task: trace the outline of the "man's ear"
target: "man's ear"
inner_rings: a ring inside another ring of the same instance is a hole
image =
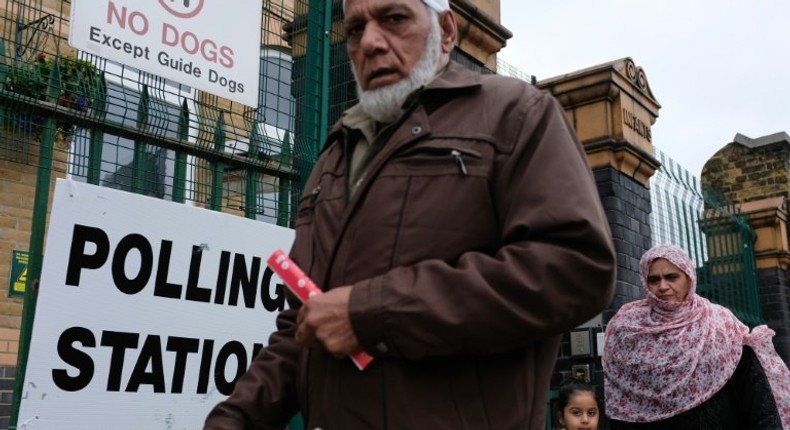
[[[441,30],[441,42],[442,52],[446,54],[450,53],[455,46],[457,35],[457,25],[454,13],[450,10],[442,12],[439,16],[439,23]]]

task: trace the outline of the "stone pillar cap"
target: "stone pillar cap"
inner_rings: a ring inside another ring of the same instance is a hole
[[[752,149],[777,143],[786,143],[790,144],[790,136],[785,132],[780,132],[768,135],[754,139],[746,136],[737,132],[732,142],[734,142]]]

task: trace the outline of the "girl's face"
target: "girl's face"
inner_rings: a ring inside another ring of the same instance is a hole
[[[559,419],[560,424],[564,426],[567,430],[598,430],[599,412],[595,396],[593,392],[585,391],[578,391],[571,394],[568,403],[563,410]]]

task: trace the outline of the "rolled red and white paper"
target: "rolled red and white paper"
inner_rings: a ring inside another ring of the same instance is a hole
[[[272,269],[284,282],[287,287],[303,302],[305,302],[315,295],[323,293],[320,289],[298,266],[290,257],[281,250],[277,250],[268,258],[267,263]],[[360,351],[351,355],[350,358],[359,369],[363,370],[373,361],[373,357],[363,351]]]

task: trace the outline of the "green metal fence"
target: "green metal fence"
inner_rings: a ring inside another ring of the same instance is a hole
[[[706,189],[703,194],[706,204],[706,209],[698,224],[705,235],[708,259],[702,267],[698,267],[698,293],[703,296],[730,309],[742,321],[751,327],[765,323],[761,311],[754,246],[756,235],[747,218],[741,213],[736,205],[727,201],[717,192]]]
[[[29,167],[36,177],[35,200],[33,204],[29,248],[28,279],[22,317],[16,383],[9,427],[15,428],[35,310],[37,281],[40,276],[51,183],[61,177],[138,193],[285,226],[290,226],[305,174],[311,168],[328,127],[329,55],[332,39],[332,0],[263,1],[258,106],[245,106],[145,72],[72,49],[67,45],[71,0],[17,0],[0,5],[0,122],[0,162]]]
[[[341,0],[263,0],[261,18],[260,88],[257,106],[245,106],[200,90],[71,48],[67,43],[72,2],[68,0],[7,0],[0,3],[0,153],[0,167],[28,172],[35,180],[35,197],[31,205],[28,273],[21,323],[16,382],[9,428],[15,428],[36,305],[37,285],[41,271],[51,183],[62,177],[228,213],[289,227],[292,223],[304,180],[315,162],[330,125],[356,101],[356,89],[342,33]],[[492,73],[462,51],[454,50],[452,59],[485,73]]]
[[[739,212],[738,206],[728,201],[714,190],[702,188],[698,180],[659,150],[655,153],[662,165],[651,180],[651,192],[652,208],[651,221],[653,244],[670,243],[683,247],[697,266],[698,294],[730,309],[742,321],[751,327],[764,323],[761,312],[754,246],[756,236],[746,216]]]

